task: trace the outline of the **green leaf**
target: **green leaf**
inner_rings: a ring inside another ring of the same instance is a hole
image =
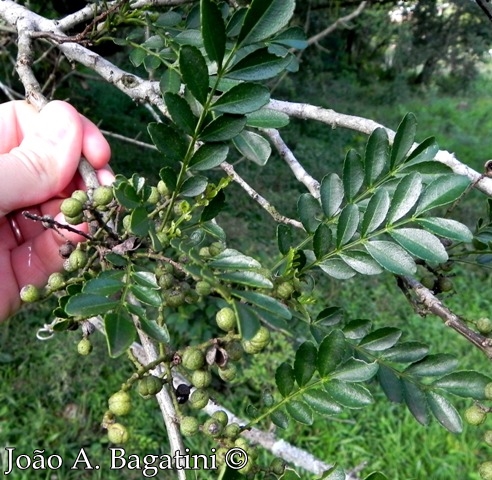
[[[295,6],[295,0],[253,0],[247,12],[240,32],[238,38],[238,46],[243,46],[262,41],[267,38],[276,33],[286,26],[293,14]]]
[[[261,264],[255,259],[245,255],[234,249],[227,248],[212,259],[209,263],[209,267],[220,269],[235,270],[239,269],[246,270],[261,268]]]
[[[417,223],[423,226],[423,227],[436,235],[460,242],[470,242],[473,238],[473,233],[463,224],[457,221],[445,218],[434,217],[418,218]]]
[[[333,258],[323,261],[318,264],[319,268],[328,275],[334,278],[341,280],[345,280],[350,278],[356,275],[356,273],[347,263],[340,259],[336,258]]]
[[[303,399],[314,411],[323,415],[332,415],[340,413],[342,409],[339,404],[335,403],[331,397],[324,390],[320,389],[308,389],[302,396]]]
[[[290,400],[286,405],[286,410],[291,417],[298,422],[303,424],[310,425],[313,423],[313,413],[309,405],[302,401],[298,400]]]
[[[417,201],[420,195],[422,188],[422,181],[420,173],[413,173],[404,177],[398,184],[392,198],[387,220],[390,225],[407,214]]]
[[[207,222],[215,218],[222,210],[226,204],[226,199],[225,194],[223,190],[219,190],[214,198],[212,198],[207,206],[205,206],[200,217],[200,222]]]
[[[408,157],[405,162],[405,167],[410,165],[414,165],[425,162],[428,162],[434,159],[439,149],[434,137],[429,137],[421,143],[412,151]],[[437,161],[432,163],[438,163]]]
[[[201,31],[205,50],[210,60],[217,63],[219,68],[221,67],[225,52],[226,42],[226,37],[225,26],[220,9],[213,0],[201,0],[201,6],[200,10],[201,18]]]
[[[345,480],[347,477],[344,470],[339,466],[335,464],[330,468],[327,470],[323,472],[321,477],[319,477],[319,480]]]
[[[282,112],[267,108],[261,108],[261,109],[251,113],[247,115],[247,126],[258,128],[272,128],[276,129],[281,128],[289,124],[289,116]]]
[[[417,121],[415,115],[411,113],[407,113],[399,125],[396,133],[391,151],[390,165],[390,169],[402,162],[414,143],[417,125]]]
[[[391,402],[397,403],[401,403],[403,400],[403,388],[402,383],[399,377],[395,374],[393,370],[381,364],[378,371],[377,377],[383,391],[387,397]]]
[[[296,353],[294,364],[294,374],[298,385],[302,387],[307,384],[312,377],[316,369],[316,364],[317,352],[316,348],[312,342],[306,341],[300,345]]]
[[[145,319],[140,317],[139,319],[141,328],[145,333],[158,342],[166,344],[170,343],[170,336],[168,330],[165,326],[160,326],[155,320],[151,320]]]
[[[389,235],[395,240],[406,250],[413,255],[426,261],[431,262],[443,263],[447,261],[448,255],[441,241],[435,236],[430,233],[420,229],[408,228],[399,228],[401,229],[390,230]]]
[[[358,320],[354,320],[350,322],[343,328],[343,332],[346,338],[349,339],[356,340],[365,337],[370,331],[372,327],[371,320],[359,319]]]
[[[134,48],[130,53],[129,58],[134,67],[139,67],[144,62],[146,55],[147,57],[147,52],[144,50],[140,48]]]
[[[254,337],[260,327],[260,322],[256,313],[252,308],[247,305],[235,303],[235,305],[238,317],[238,322],[240,333],[245,340],[248,340]]]
[[[115,358],[125,353],[134,341],[136,336],[136,330],[134,324],[127,316],[116,313],[109,313],[104,316],[104,325],[108,349],[110,357]]]
[[[270,94],[269,89],[261,85],[254,83],[241,83],[226,92],[214,102],[211,108],[216,111],[224,113],[239,114],[247,114],[258,110],[269,102],[270,98]]]
[[[295,378],[294,371],[291,365],[285,362],[283,362],[277,369],[275,375],[275,381],[278,389],[280,393],[283,397],[287,397],[293,390],[295,385]]]
[[[388,480],[388,479],[385,475],[380,472],[372,472],[369,476],[365,477],[365,479],[363,480]]]
[[[321,377],[325,377],[336,369],[346,357],[347,353],[347,343],[344,335],[341,330],[336,329],[324,338],[319,347],[317,359],[317,368]]]
[[[277,426],[283,429],[287,428],[289,424],[289,418],[286,413],[282,410],[277,409],[277,410],[271,413],[270,417],[273,423]]]
[[[174,192],[176,188],[177,182],[177,176],[176,172],[173,168],[169,167],[163,167],[159,172],[159,176],[161,180],[163,180],[167,187],[171,192]]]
[[[430,161],[426,162],[422,162],[417,164],[409,164],[411,165],[404,164],[399,170],[406,174],[417,172],[421,174],[423,182],[427,184],[434,180],[437,176],[453,174],[452,169],[448,166],[444,164],[437,161]]]
[[[344,253],[338,256],[350,267],[358,273],[365,275],[373,275],[380,274],[383,270],[381,267],[370,255],[363,251],[353,250],[349,250]]]
[[[416,269],[415,263],[405,250],[392,242],[386,241],[371,241],[364,244],[364,246],[373,259],[385,269],[397,275],[411,275],[415,273]]]
[[[461,418],[454,406],[445,398],[433,392],[427,392],[427,401],[431,411],[434,416],[439,422],[443,426],[449,431],[453,433],[461,433],[463,425],[462,424]]]
[[[160,288],[157,282],[155,273],[147,271],[136,271],[131,273],[131,277],[135,282],[144,287],[156,290]]]
[[[268,52],[268,49],[264,49],[256,50],[242,59],[236,64],[231,69],[226,75],[228,78],[246,81],[256,81],[269,79],[274,77],[286,69],[291,62],[292,56],[280,57]]]
[[[447,354],[437,354],[433,355],[429,355],[418,362],[413,364],[406,368],[405,373],[417,376],[438,376],[447,374],[456,368],[458,364],[458,359],[455,355]]]
[[[200,135],[201,140],[207,142],[221,142],[229,140],[233,138],[243,130],[246,123],[246,116],[236,116],[228,114],[223,114],[210,122],[208,125],[206,125]]]
[[[385,129],[381,127],[378,127],[372,132],[368,140],[366,147],[364,161],[364,168],[365,182],[368,187],[372,186],[380,175],[387,164],[389,159],[389,142],[387,133]]]
[[[100,296],[109,296],[121,291],[124,285],[122,281],[114,278],[99,277],[88,280],[83,287],[83,292],[87,294],[96,294]]]
[[[402,334],[402,330],[392,327],[383,327],[372,332],[366,336],[364,338],[358,345],[370,351],[381,351],[386,350],[392,347],[397,343],[400,338]]]
[[[134,234],[142,237],[147,235],[149,231],[150,225],[150,221],[148,217],[148,213],[145,207],[138,207],[131,212],[130,227],[131,230]]]
[[[203,105],[207,99],[209,86],[208,85],[208,68],[205,60],[199,49],[194,46],[188,45],[183,45],[180,50],[179,57],[179,65],[183,81],[194,97]]]
[[[485,400],[485,388],[492,380],[487,376],[475,371],[461,371],[451,373],[433,382],[432,385],[435,388],[440,388],[455,395],[466,398],[472,398],[476,400]]]
[[[150,123],[148,126],[148,132],[154,144],[163,155],[168,162],[179,162],[183,160],[186,154],[188,146],[188,142],[182,135],[182,134],[169,125],[162,123]]]
[[[162,299],[158,291],[153,289],[134,284],[130,285],[130,290],[137,300],[140,302],[158,308],[162,303]]]
[[[180,88],[181,82],[179,74],[174,69],[167,69],[161,77],[159,85],[160,90],[163,95],[167,92],[178,93]]]
[[[330,228],[325,224],[321,223],[316,230],[313,237],[313,248],[316,258],[319,259],[328,254],[332,245],[332,236]]]
[[[185,180],[179,192],[180,195],[186,197],[193,197],[197,196],[201,194],[206,190],[208,183],[208,178],[198,175],[194,175],[196,176],[189,177]]]
[[[467,177],[459,175],[452,174],[450,175],[444,175],[438,178],[428,185],[420,197],[415,214],[419,215],[433,208],[451,203],[461,196],[468,188],[470,184],[470,181]]]
[[[193,135],[197,124],[197,119],[194,115],[186,99],[177,94],[170,92],[166,92],[164,95],[164,99],[169,113],[172,119],[179,128],[183,130],[186,134]]]
[[[164,27],[172,27],[180,23],[182,19],[182,15],[175,11],[167,11],[160,15],[156,22],[156,25]]]
[[[101,315],[114,309],[119,305],[118,301],[111,300],[104,296],[95,294],[80,293],[70,297],[65,307],[65,311],[68,315],[85,317],[86,318],[94,316]]]
[[[325,385],[325,389],[330,396],[338,403],[349,408],[361,408],[370,404],[373,402],[373,398],[369,391],[364,387],[362,385],[343,382],[335,379]]]
[[[342,177],[345,195],[348,201],[351,202],[362,186],[364,179],[364,171],[360,155],[354,150],[349,150],[345,158],[343,169],[343,177]]]
[[[292,314],[288,308],[283,304],[277,300],[267,295],[261,293],[250,291],[233,291],[234,295],[246,301],[255,305],[261,309],[265,310],[277,316],[286,320],[290,320],[292,318]]]
[[[273,283],[269,279],[262,275],[258,273],[249,271],[240,271],[236,272],[218,274],[218,276],[222,281],[231,282],[251,287],[262,288],[266,288],[268,289],[273,288]]]
[[[379,366],[377,362],[368,363],[362,360],[351,358],[330,376],[335,379],[345,382],[362,382],[370,380],[378,372]]]
[[[320,188],[320,200],[324,215],[328,218],[332,217],[337,213],[344,198],[344,189],[342,181],[336,173],[332,173],[323,177]]]
[[[402,378],[403,392],[405,403],[416,420],[423,425],[428,425],[429,421],[426,396],[424,392],[414,383]]]
[[[359,222],[359,211],[357,205],[353,204],[347,204],[343,209],[339,217],[337,228],[337,240],[336,242],[337,248],[340,248],[351,240],[357,230]]]
[[[386,350],[381,353],[381,357],[388,361],[400,363],[412,363],[420,360],[425,357],[428,353],[429,349],[427,345],[417,342],[406,342],[398,344],[389,350]]]
[[[282,45],[290,49],[291,48],[298,49],[298,50],[306,48],[308,45],[304,31],[301,27],[295,26],[286,29],[275,36],[272,40],[272,42]]]
[[[279,250],[282,255],[286,255],[290,250],[293,243],[292,228],[286,225],[280,224],[277,227],[277,242]]]
[[[193,155],[190,161],[190,168],[201,171],[211,169],[216,167],[226,160],[229,151],[229,147],[224,144],[203,144]]]
[[[302,224],[308,233],[314,233],[317,228],[321,222],[320,222],[319,218],[321,210],[318,200],[313,197],[310,193],[303,193],[299,198],[297,205],[298,214]]]
[[[387,190],[383,189],[378,189],[370,199],[367,206],[363,219],[360,232],[363,237],[367,234],[372,232],[379,227],[386,217],[390,206],[390,199]]]
[[[265,165],[270,157],[272,149],[269,142],[262,136],[256,133],[245,130],[240,133],[240,134],[233,138],[233,142],[236,148],[243,156],[261,166]]]

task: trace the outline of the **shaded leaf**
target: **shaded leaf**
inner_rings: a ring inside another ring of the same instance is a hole
[[[68,315],[85,317],[86,318],[94,316],[101,315],[114,309],[119,305],[118,301],[111,300],[104,296],[95,294],[80,293],[70,297],[65,307],[65,311]]]
[[[323,415],[332,415],[340,413],[342,409],[339,404],[333,401],[333,399],[329,396],[327,392],[321,389],[308,389],[302,396],[303,400],[315,411]]]
[[[386,217],[390,206],[390,199],[387,190],[383,189],[378,189],[370,199],[367,206],[363,219],[360,232],[363,237],[367,234],[372,232],[379,227]]]
[[[423,425],[428,425],[429,421],[429,417],[427,407],[427,402],[425,393],[419,388],[419,386],[403,378],[402,381],[404,397],[405,403],[416,420]]]
[[[269,279],[262,275],[258,273],[249,271],[237,271],[239,272],[224,273],[217,275],[220,279],[227,282],[231,282],[251,287],[262,288],[273,288],[273,283]]]
[[[175,124],[185,132],[190,135],[194,135],[195,128],[197,123],[197,119],[194,115],[189,104],[184,98],[177,94],[169,92],[165,92],[164,97],[165,103],[171,117]]]
[[[337,213],[344,198],[344,189],[342,181],[336,173],[332,173],[323,177],[320,187],[320,200],[324,215],[329,218],[333,217]]]
[[[363,382],[371,379],[377,373],[379,366],[377,362],[368,363],[362,360],[351,358],[332,374],[332,378],[351,383],[352,382]]]
[[[188,142],[182,135],[182,134],[169,125],[162,123],[150,123],[148,126],[148,131],[153,143],[164,156],[167,161],[173,163],[182,161],[186,154],[188,146]]]
[[[389,210],[387,220],[390,225],[407,214],[417,201],[420,195],[422,188],[422,181],[420,173],[413,173],[404,177],[397,186],[391,201],[391,206]]]
[[[225,26],[220,9],[214,1],[210,0],[201,0],[200,7],[201,21],[200,21],[203,40],[205,50],[210,60],[218,63],[219,70],[224,57],[226,44],[226,35]]]
[[[270,98],[270,94],[269,89],[261,85],[254,83],[241,83],[238,85],[233,87],[216,100],[213,104],[211,108],[216,111],[224,113],[237,114],[247,114],[258,110],[269,102]]]
[[[100,296],[109,296],[114,294],[118,292],[122,289],[124,285],[122,281],[114,278],[99,277],[88,280],[83,287],[83,292],[87,294],[96,294]]]
[[[347,353],[347,343],[344,335],[341,330],[336,329],[324,338],[319,347],[317,359],[317,368],[321,377],[325,377],[336,369],[346,357]]]
[[[288,308],[283,304],[279,301],[267,295],[261,293],[250,291],[234,291],[234,295],[235,295],[255,305],[260,308],[265,310],[281,318],[288,320],[292,319],[292,314]]]
[[[209,124],[205,126],[200,135],[201,140],[208,142],[221,142],[232,139],[242,131],[246,123],[246,116],[236,116],[228,114],[223,114],[210,122]]]
[[[199,175],[195,175],[187,178],[184,182],[179,192],[181,196],[189,197],[193,197],[197,196],[201,194],[205,191],[208,184],[208,179],[205,177]]]
[[[472,242],[473,234],[465,225],[457,221],[445,218],[433,217],[425,217],[417,220],[417,223],[423,226],[427,230],[437,235],[453,240],[463,242]]]
[[[364,244],[364,246],[370,255],[385,269],[397,275],[410,275],[416,272],[416,265],[412,258],[400,246],[388,241],[371,241]]]
[[[364,171],[360,155],[354,150],[349,150],[345,158],[343,169],[343,182],[345,195],[348,201],[351,202],[359,191],[364,181]]]
[[[405,343],[400,343],[390,349],[386,350],[381,353],[381,357],[388,361],[400,363],[410,363],[418,361],[425,357],[428,354],[429,348],[427,345],[417,342],[403,342]]]
[[[310,233],[314,233],[317,228],[321,222],[320,222],[319,218],[321,209],[318,201],[309,193],[303,193],[299,198],[297,205],[297,209],[299,217],[306,231]]]
[[[409,366],[405,371],[407,374],[419,376],[437,376],[444,375],[455,369],[458,364],[458,359],[455,355],[447,354],[437,354],[433,355],[429,355],[420,361]]]
[[[285,362],[283,362],[277,369],[275,375],[275,379],[277,387],[281,395],[284,397],[288,396],[294,388],[295,384],[295,378],[294,371],[291,365]]]
[[[131,274],[132,281],[133,280],[140,285],[152,289],[156,289],[156,290],[160,288],[157,282],[156,276],[153,272],[145,271],[136,271]]]
[[[343,332],[346,338],[350,339],[355,340],[365,337],[370,331],[372,327],[371,320],[359,319],[357,320],[353,320],[346,325],[343,329]]]
[[[401,228],[389,231],[390,236],[400,244],[406,250],[413,255],[424,260],[431,262],[443,263],[447,261],[448,257],[446,250],[440,240],[435,236],[425,230],[410,228]]]
[[[180,50],[179,55],[179,65],[183,81],[194,97],[203,105],[207,99],[209,86],[208,85],[208,68],[205,60],[199,49],[191,45],[183,45]]]
[[[158,291],[136,284],[130,285],[130,290],[135,297],[138,301],[149,305],[158,308],[162,303],[162,299]]]
[[[145,207],[137,207],[132,211],[130,219],[130,230],[136,235],[143,237],[147,235],[149,231],[150,225],[150,221],[148,217],[148,213]]]
[[[276,410],[270,414],[270,417],[273,423],[277,426],[281,428],[286,429],[288,426],[289,422],[289,418],[285,412],[282,410],[278,409]]]
[[[432,385],[435,388],[442,388],[447,392],[465,398],[472,398],[476,400],[485,400],[485,388],[492,380],[487,376],[475,371],[461,371],[451,373],[433,382]]]
[[[303,29],[297,26],[293,26],[286,29],[275,36],[272,41],[276,43],[280,44],[288,48],[303,49],[307,47],[308,45],[305,34]]]
[[[261,166],[265,165],[270,157],[272,149],[269,142],[262,136],[256,133],[244,130],[240,134],[233,138],[233,143],[236,148],[243,156]]]
[[[150,320],[142,318],[139,318],[140,324],[140,328],[148,335],[155,340],[161,343],[170,343],[171,339],[168,330],[166,326],[161,326],[154,320]]]
[[[164,94],[167,92],[178,93],[180,88],[181,81],[180,77],[176,70],[171,69],[167,69],[161,77],[160,79],[159,86],[161,93]]]
[[[267,108],[261,108],[261,109],[251,113],[247,115],[247,126],[259,128],[273,128],[277,129],[285,126],[289,124],[289,116],[282,112]]]
[[[190,161],[190,168],[197,170],[207,170],[219,166],[222,162],[226,160],[229,151],[229,147],[224,144],[203,144],[193,155]]]
[[[436,142],[434,137],[429,137],[419,144],[408,156],[405,162],[405,167],[411,165],[415,165],[424,162],[428,162],[434,159],[436,155],[439,150],[439,146]]]
[[[397,343],[400,338],[402,334],[402,330],[392,327],[383,327],[372,332],[363,338],[363,340],[358,344],[365,349],[372,351],[381,351],[386,350],[392,347]]]
[[[368,140],[366,147],[364,161],[364,168],[365,182],[367,186],[371,187],[380,175],[387,164],[389,159],[389,142],[387,133],[385,129],[381,127],[378,127],[372,132]]]
[[[434,416],[439,422],[443,426],[449,431],[453,433],[461,433],[463,425],[462,424],[461,418],[454,406],[446,399],[440,395],[430,391],[427,394],[427,401],[431,411]]]
[[[359,222],[359,211],[357,205],[353,204],[347,204],[343,209],[339,217],[337,228],[337,249],[349,242],[352,238],[357,230]]]
[[[312,377],[316,369],[316,364],[317,352],[316,348],[312,342],[306,341],[300,345],[296,352],[294,364],[294,375],[299,386],[304,386]]]
[[[115,313],[109,313],[104,316],[104,326],[107,342],[109,354],[112,358],[115,358],[126,352],[126,351],[134,341],[136,336],[136,330],[134,325],[128,316]]]
[[[381,364],[379,368],[377,376],[380,384],[387,398],[391,401],[397,403],[401,403],[403,400],[403,386],[399,377],[395,374],[393,370]]]
[[[238,317],[238,322],[240,333],[245,340],[248,340],[254,337],[254,336],[258,331],[260,327],[260,322],[255,312],[252,308],[247,305],[235,303],[235,305]]]
[[[223,190],[219,190],[214,198],[212,198],[207,206],[205,206],[200,217],[200,222],[206,222],[211,220],[215,218],[222,210],[226,204],[226,199],[225,194]]]
[[[277,242],[279,250],[282,255],[286,255],[289,251],[293,243],[293,239],[291,227],[286,225],[280,224],[277,227]]]
[[[287,68],[292,59],[289,55],[285,57],[279,57],[268,52],[268,49],[264,49],[256,50],[235,64],[226,75],[228,78],[247,81],[254,81],[265,80],[274,77]]]
[[[319,259],[328,254],[332,245],[331,240],[332,237],[330,228],[325,224],[321,223],[316,230],[313,239],[313,248],[316,258]]]
[[[261,264],[255,259],[253,257],[247,256],[234,249],[228,248],[223,251],[217,255],[209,262],[209,266],[213,268],[224,269],[243,269],[247,270],[257,268],[261,268]]]
[[[412,113],[407,113],[399,125],[396,133],[391,151],[390,164],[390,169],[402,162],[414,143],[417,125],[417,121],[415,115]]]

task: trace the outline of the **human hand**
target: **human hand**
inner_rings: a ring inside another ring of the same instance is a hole
[[[21,101],[0,104],[0,320],[4,320],[20,307],[19,291],[25,284],[44,285],[50,274],[62,268],[63,260],[58,253],[59,246],[68,240],[75,242],[83,240],[82,236],[65,231],[61,234],[52,229],[45,229],[42,224],[25,218],[21,212],[25,210],[37,215],[50,215],[62,223],[64,219],[59,209],[62,199],[70,195],[73,190],[86,187],[76,170],[81,156],[85,157],[95,169],[101,184],[111,184],[114,177],[107,166],[110,156],[110,147],[96,126],[67,103],[59,101],[50,102],[38,113],[33,106]]]

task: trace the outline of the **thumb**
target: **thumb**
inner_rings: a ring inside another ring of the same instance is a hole
[[[59,101],[53,101],[46,105],[37,117],[33,128],[27,132],[20,145],[6,154],[0,156],[0,217],[14,210],[41,203],[55,196],[65,188],[73,177],[81,155],[83,128],[81,117],[75,109],[67,103]]]

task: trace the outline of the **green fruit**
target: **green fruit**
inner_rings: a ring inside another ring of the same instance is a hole
[[[63,258],[67,259],[74,250],[75,249],[75,245],[71,242],[67,242],[65,243],[59,247],[59,255]]]
[[[270,468],[273,473],[277,475],[283,475],[286,465],[284,460],[280,458],[274,458],[270,465]]]
[[[487,445],[492,446],[492,430],[489,430],[485,432],[483,437],[484,441]]]
[[[137,387],[137,391],[142,397],[146,399],[150,398],[154,396],[162,390],[163,384],[162,379],[153,375],[148,375],[143,378],[138,382]]]
[[[30,284],[23,286],[20,292],[20,298],[23,302],[30,303],[35,302],[39,300],[41,295],[39,289],[34,285]]]
[[[169,273],[163,273],[159,278],[159,285],[162,289],[167,290],[171,288],[175,283],[175,278],[173,274]]]
[[[93,199],[92,197],[93,203],[97,206],[106,206],[112,201],[114,197],[113,192],[113,188],[109,186],[98,186],[93,192]]]
[[[295,290],[294,286],[292,282],[281,282],[283,283],[279,284],[276,290],[277,291],[277,295],[282,299],[287,299],[291,297]]]
[[[191,383],[197,388],[205,388],[209,386],[211,382],[212,378],[211,372],[208,370],[194,370],[191,377]]]
[[[219,436],[222,432],[223,430],[223,426],[218,420],[213,418],[209,418],[203,425],[202,429],[203,433],[210,436],[215,437]]]
[[[199,251],[199,256],[204,258],[208,258],[211,256],[210,252],[209,247],[201,247]]]
[[[86,191],[82,190],[76,190],[72,193],[71,197],[79,201],[83,204],[85,204],[89,199]]]
[[[219,411],[214,412],[211,417],[212,418],[218,421],[223,427],[227,426],[229,420],[226,412],[222,410],[217,410]]]
[[[479,473],[482,480],[492,480],[492,461],[482,463],[479,467]]]
[[[209,399],[209,395],[205,390],[198,388],[192,392],[189,398],[189,406],[195,409],[201,409],[205,407],[208,403]]]
[[[77,346],[77,350],[80,355],[86,356],[90,354],[93,348],[91,341],[87,338],[82,338],[79,342]]]
[[[438,290],[442,292],[448,292],[452,290],[453,290],[453,285],[452,281],[449,278],[445,277],[439,277],[438,282]]]
[[[227,332],[234,330],[237,326],[237,322],[235,313],[230,307],[225,307],[217,312],[216,317],[216,322],[219,328]]]
[[[148,203],[153,205],[157,204],[160,198],[160,195],[156,187],[152,186],[151,189],[151,191],[147,200]]]
[[[198,370],[202,368],[205,364],[205,356],[203,352],[199,349],[195,347],[187,347],[184,351],[182,357],[182,364],[186,369],[191,370]]]
[[[114,423],[109,425],[107,431],[108,436],[108,440],[112,443],[117,444],[122,444],[127,442],[129,438],[129,435],[126,427],[119,423]]]
[[[225,464],[226,457],[229,450],[229,449],[225,447],[221,447],[218,449],[217,450],[215,455],[216,459],[217,465],[220,466]]]
[[[241,359],[243,356],[244,351],[242,346],[240,342],[234,340],[226,345],[225,349],[228,355],[229,360],[233,361],[237,361]]]
[[[81,213],[78,215],[73,217],[65,215],[65,220],[67,224],[72,225],[78,225],[84,222],[84,217],[83,213]]]
[[[242,345],[245,352],[249,354],[256,354],[260,352],[269,344],[270,340],[270,334],[269,330],[265,327],[261,326],[257,332],[252,339],[248,340],[243,340]]]
[[[55,272],[50,275],[48,279],[47,286],[51,291],[55,291],[61,289],[65,284],[65,280],[63,274],[59,273],[60,272]]]
[[[421,279],[421,284],[426,288],[430,290],[432,290],[434,287],[435,283],[435,279],[433,276],[429,275],[425,276]]]
[[[209,296],[212,291],[212,286],[206,281],[198,281],[196,284],[195,289],[197,294],[201,296]]]
[[[126,391],[120,390],[111,396],[108,401],[108,408],[114,415],[121,416],[127,415],[131,410],[132,405],[131,404],[131,399],[130,394]]]
[[[130,232],[131,230],[131,214],[124,216],[122,222],[123,228],[126,232]]]
[[[492,400],[492,383],[488,383],[485,388],[484,394],[486,399],[488,400]]]
[[[487,414],[482,408],[477,405],[473,405],[466,410],[464,414],[465,421],[469,424],[477,426],[484,423]]]
[[[67,198],[60,204],[60,209],[64,216],[73,218],[78,216],[82,214],[83,210],[83,205],[80,201],[75,198]]]
[[[179,216],[188,213],[191,209],[190,203],[185,200],[180,200],[174,204],[173,209],[174,213]]]
[[[237,439],[241,432],[241,429],[238,423],[232,423],[228,425],[227,425],[224,430],[224,436],[229,439],[233,440]]]
[[[236,439],[234,445],[239,448],[240,448],[245,451],[249,449],[250,447],[249,443],[243,438],[241,437]]]
[[[220,242],[214,242],[207,248],[209,248],[209,252],[211,256],[216,256],[223,252],[226,248],[225,245]]]
[[[184,437],[188,437],[193,436],[197,434],[199,430],[199,424],[198,420],[194,417],[190,416],[186,416],[181,419],[180,424],[180,432]]]
[[[185,304],[185,296],[183,292],[178,290],[168,290],[164,292],[164,299],[166,303],[167,306],[173,308],[177,308]]]
[[[70,255],[69,258],[65,261],[64,266],[65,270],[69,272],[74,272],[86,266],[87,264],[88,258],[86,253],[79,249],[75,249]]]
[[[476,326],[479,332],[486,335],[492,332],[492,322],[489,318],[483,317],[485,318],[481,318],[476,322]]]
[[[235,379],[237,375],[237,368],[235,364],[231,363],[227,363],[226,367],[220,368],[218,369],[218,373],[220,378],[226,382],[227,382],[231,381]]]
[[[159,193],[163,196],[167,196],[170,192],[170,191],[165,182],[161,180],[160,180],[157,185],[157,189]]]

